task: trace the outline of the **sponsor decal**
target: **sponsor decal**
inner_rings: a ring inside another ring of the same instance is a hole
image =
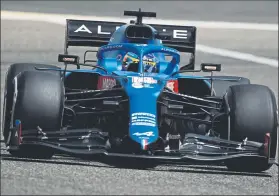
[[[102,32],[101,27],[102,29],[101,25],[98,25],[97,30],[97,34],[102,34],[109,35],[112,33],[110,32]]]
[[[132,85],[134,88],[138,88],[149,87],[149,85],[145,85],[141,83],[134,83]]]
[[[91,31],[95,31],[94,33],[96,33],[100,35],[110,35],[116,30],[120,28],[120,26],[117,26],[113,27],[108,31],[103,30],[102,27],[109,27],[105,24],[104,26],[100,25],[96,25],[88,27],[85,25],[83,24],[74,31],[75,33],[84,32],[91,34],[94,32]],[[189,38],[188,34],[188,30],[174,29],[172,31],[172,37],[175,39],[187,39]],[[139,46],[146,46],[146,44],[136,44]],[[168,29],[164,29],[161,31],[166,32],[168,31]],[[97,33],[96,30],[96,26],[97,26]],[[115,28],[115,30],[112,29]]]
[[[153,114],[141,112],[139,113],[133,113],[131,117],[131,125],[134,126],[148,126],[155,127],[156,125],[156,116]]]
[[[86,32],[91,34],[93,32],[91,31],[83,24],[84,25],[82,25],[77,29],[74,31],[75,33],[82,32]]]
[[[77,64],[79,63],[79,56],[74,55],[60,54],[58,56],[58,62],[62,62],[66,63]]]
[[[98,86],[98,90],[107,89],[112,89],[115,85],[116,87],[116,80],[113,78],[105,76],[99,76]]]
[[[151,131],[147,132],[145,132],[141,133],[137,132],[132,135],[139,136],[149,136],[147,137],[155,136],[153,132]]]
[[[157,82],[158,81],[151,77],[132,77],[132,82],[135,83],[141,83],[152,84],[156,84]]]
[[[173,91],[174,91],[174,81],[168,81],[166,85],[166,87]]]
[[[184,30],[172,29],[162,29],[162,32],[166,33],[168,31],[172,30],[172,37],[175,39],[188,39],[188,30]]]
[[[119,49],[123,47],[123,45],[119,44],[120,45],[116,44],[118,45],[108,45],[101,48],[100,47],[101,52],[103,50],[115,49]]]
[[[64,57],[63,60],[65,62],[75,62],[77,60],[74,58]]]
[[[166,85],[166,87],[173,91],[174,92],[178,93],[178,81],[176,80],[169,80]]]
[[[135,46],[144,46],[144,47],[149,45],[147,44],[135,44]]]
[[[158,81],[151,77],[132,77],[132,86],[135,88],[137,88],[150,87],[151,84],[157,84],[158,82]]]
[[[178,53],[175,49],[169,48],[161,48],[162,51],[173,52],[174,53]]]
[[[180,39],[187,39],[188,37],[188,31],[186,30],[173,30],[173,38]]]
[[[85,25],[83,24],[73,32],[77,33],[82,32],[86,32],[90,34],[94,33]],[[101,25],[97,25],[97,30],[97,34],[102,35],[108,35],[112,34],[112,32],[108,32],[102,31],[102,27]],[[120,29],[120,26],[116,26],[115,29],[116,31],[119,27]],[[92,27],[91,25],[91,29],[95,29],[96,27],[92,28]]]

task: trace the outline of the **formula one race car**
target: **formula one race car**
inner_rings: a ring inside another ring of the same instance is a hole
[[[12,64],[7,72],[4,98],[3,125],[3,132],[7,149],[13,156],[37,158],[50,158],[55,154],[64,154],[81,158],[104,160],[113,157],[113,160],[121,160],[118,164],[126,167],[147,168],[166,162],[174,163],[194,161],[201,162],[222,162],[231,170],[238,171],[257,172],[268,170],[275,162],[277,143],[277,109],[275,95],[267,86],[251,84],[248,78],[229,76],[213,76],[213,71],[221,71],[221,64],[203,63],[199,69],[194,69],[196,38],[196,27],[150,24],[142,24],[143,17],[156,17],[156,13],[137,11],[124,11],[124,15],[136,16],[137,20],[131,20],[129,24],[114,22],[75,20],[66,20],[65,52],[58,56],[58,61],[65,64],[65,69],[57,66],[38,64]],[[80,63],[79,56],[68,54],[68,46],[82,46],[99,48],[95,51],[90,50],[84,53],[84,62]],[[181,66],[180,53],[190,53],[189,63]],[[196,76],[184,74],[191,72],[209,72],[210,76]],[[96,52],[97,60],[87,60],[86,55],[91,52]],[[68,63],[78,67],[72,70],[67,67]]]

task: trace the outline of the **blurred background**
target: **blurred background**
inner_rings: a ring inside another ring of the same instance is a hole
[[[83,15],[114,16],[123,16],[123,10],[137,10],[139,7],[146,11],[156,11],[158,18],[169,19],[195,20],[216,21],[246,22],[267,23],[278,23],[278,1],[274,0],[256,1],[243,1],[224,1],[220,0],[216,1],[203,1],[199,0],[193,1],[159,1],[155,0],[151,1],[125,1],[1,1],[1,9],[6,10],[49,13],[74,14]]]

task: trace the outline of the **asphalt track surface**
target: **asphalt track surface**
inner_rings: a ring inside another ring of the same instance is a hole
[[[66,157],[56,156],[52,159],[44,161],[12,158],[1,148],[1,195],[12,194],[88,194],[92,195],[119,194],[151,194],[162,195],[217,194],[226,195],[230,194],[239,195],[247,194],[252,195],[278,195],[278,168],[274,166],[266,172],[257,174],[230,172],[223,166],[188,165],[178,166],[163,165],[151,170],[141,170],[119,169],[102,163],[83,161]],[[63,52],[64,36],[64,27],[60,25],[42,22],[14,21],[1,20],[1,93],[3,90],[5,73],[9,65],[17,62],[34,62],[56,64],[57,54]],[[262,31],[258,34],[250,30],[229,30],[199,29],[198,43],[214,47],[225,48],[271,58],[278,60],[278,32],[268,32]],[[223,64],[223,70],[219,75],[237,75],[250,78],[252,83],[268,85],[275,93],[278,100],[278,68],[268,66],[264,64],[259,64],[197,52],[197,65],[201,62],[218,62]],[[99,8],[106,7],[101,3],[92,2],[76,7],[72,7],[76,2],[68,2],[64,7],[51,1],[47,2],[32,2],[16,3],[12,2],[1,2],[2,10],[63,13],[73,11],[74,14],[79,14],[86,8],[85,14],[90,14],[88,6],[93,4],[92,10],[101,16],[107,13],[117,17],[118,12],[105,10],[101,12]],[[274,9],[274,2],[260,2],[255,6],[246,2],[240,5],[236,2],[232,4],[228,15],[221,20],[234,21],[277,23],[278,8]],[[205,10],[198,16],[192,11],[184,15],[194,20],[218,20],[218,15],[222,15],[223,9],[219,8],[220,12],[210,12]],[[140,4],[144,5],[152,11],[156,8],[152,9],[144,3],[127,2],[123,5],[115,3],[114,8],[122,14],[125,7],[132,9]],[[166,17],[173,18],[180,17],[173,12]],[[77,52],[81,54],[82,50],[74,49],[72,53]],[[180,5],[172,9],[183,10]],[[162,13],[165,8],[160,8],[157,12]],[[177,5],[190,4],[187,2],[181,2]],[[190,1],[191,6],[196,5]],[[218,5],[213,3],[212,7]]]

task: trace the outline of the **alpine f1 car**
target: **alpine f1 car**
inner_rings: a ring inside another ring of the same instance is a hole
[[[148,24],[142,22],[143,17],[156,17],[156,13],[138,11],[124,11],[125,16],[136,16],[136,20],[132,20],[128,23],[97,21],[74,20],[70,19],[66,20],[65,47],[64,54],[59,54],[58,61],[64,63],[65,68],[51,65],[24,63],[12,64],[7,72],[4,97],[3,132],[7,149],[13,156],[39,158],[50,158],[55,154],[64,154],[81,158],[106,160],[111,157],[123,160],[121,164],[127,163],[132,167],[152,167],[165,162],[174,163],[201,162],[216,163],[220,162],[225,164],[229,170],[255,172],[267,171],[275,162],[277,143],[277,108],[275,94],[266,86],[250,83],[250,79],[234,76],[213,76],[213,71],[221,71],[221,64],[202,63],[199,70],[195,68],[196,26],[183,26]],[[97,48],[97,50],[86,50],[82,64],[79,56],[68,54],[68,46],[80,46]],[[190,54],[189,64],[182,65],[180,58],[182,53]],[[192,72],[208,72],[210,76],[195,76],[186,74]],[[88,60],[87,53],[96,53],[97,60]],[[78,68],[72,69],[66,68],[70,63]]]

